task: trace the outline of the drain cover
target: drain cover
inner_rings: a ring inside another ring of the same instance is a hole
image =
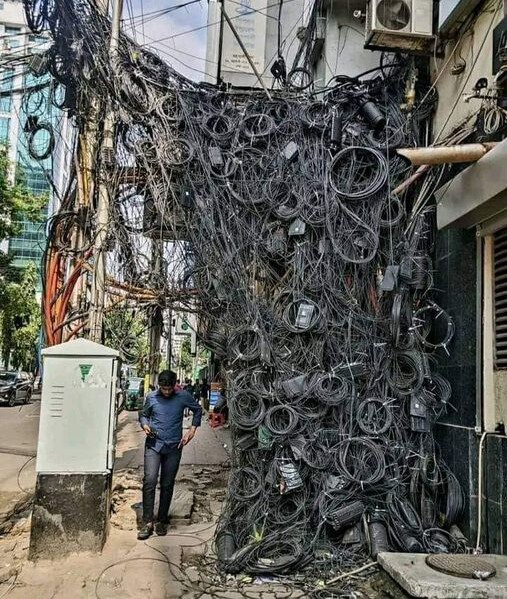
[[[474,556],[457,554],[458,555],[448,554],[431,554],[426,557],[427,565],[436,570],[452,576],[484,580],[496,575],[496,569],[492,564],[484,560]]]

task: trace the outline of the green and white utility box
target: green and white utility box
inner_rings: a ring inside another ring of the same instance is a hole
[[[43,377],[38,446],[36,465],[37,477],[29,555],[30,559],[50,559],[81,551],[101,551],[107,536],[109,517],[112,473],[113,469],[116,421],[116,390],[120,364],[118,351],[84,339],[79,339],[43,350]]]
[[[78,339],[42,350],[44,370],[36,469],[38,473],[103,473],[112,469],[114,456],[114,438],[116,414],[116,387],[119,363],[119,352],[86,339]]]

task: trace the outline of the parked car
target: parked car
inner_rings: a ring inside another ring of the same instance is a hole
[[[33,382],[31,376],[25,372],[5,371],[7,372],[0,372],[0,401],[8,403],[9,406],[13,406],[18,402],[28,404],[31,398],[33,389]]]

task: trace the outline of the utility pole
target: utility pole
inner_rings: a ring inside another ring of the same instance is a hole
[[[221,71],[222,63],[223,45],[224,25],[224,21],[223,6],[224,0],[218,0],[220,5],[220,21],[218,53],[217,79],[217,85],[221,86],[222,80],[222,75]]]
[[[98,199],[96,222],[97,229],[94,247],[95,261],[92,277],[89,320],[90,340],[100,343],[102,339],[104,311],[105,307],[106,271],[106,249],[109,219],[109,211],[110,199],[109,190],[107,185],[108,179],[106,168],[107,163],[114,159],[114,115],[110,109],[105,116]],[[118,49],[120,33],[120,26],[123,8],[123,0],[113,0],[113,8],[111,34],[109,50],[113,63]],[[108,0],[98,0],[97,5],[107,14]]]
[[[167,344],[166,355],[167,369],[171,370],[172,354],[172,330],[173,312],[171,306],[168,309],[168,322],[169,324],[167,338]]]
[[[69,427],[54,423],[46,427],[45,438],[52,438],[53,455],[67,455],[72,434],[67,431],[80,430],[82,437],[89,440],[89,447],[81,446],[72,462],[52,461],[51,467],[38,470],[31,531],[30,552],[31,558],[60,556],[77,551],[101,551],[107,538],[111,501],[112,474],[114,465],[114,436],[116,424],[116,383],[113,374],[117,369],[119,353],[108,348],[96,348],[86,340],[76,340],[82,360],[90,363],[77,365],[68,377],[57,364],[69,357],[76,358],[69,349],[60,347],[47,350],[47,358],[57,363],[47,370],[50,380],[63,382],[58,401],[64,406],[87,405],[89,412],[87,417],[70,422]],[[85,102],[88,112],[80,138],[77,156],[78,186],[78,208],[88,207],[96,192],[98,196],[97,217],[97,234],[93,249],[95,260],[92,276],[91,302],[89,320],[91,340],[101,342],[105,302],[105,259],[109,214],[109,190],[107,186],[106,162],[114,161],[114,120],[112,110],[96,94]],[[113,19],[111,28],[110,53],[114,60],[119,41],[122,0],[113,0]],[[106,381],[103,388],[83,384],[91,369],[100,380]],[[110,154],[110,159],[97,160],[102,121],[104,142],[103,151]],[[108,17],[108,0],[95,0],[94,9]],[[100,164],[98,189],[94,189],[92,177]],[[83,237],[75,234],[75,247],[81,251]],[[38,456],[43,455],[44,441],[39,447]],[[48,527],[48,522],[58,522],[58,526]],[[106,113],[104,122],[101,117],[105,107]]]
[[[162,307],[158,304],[154,306],[153,311],[150,317],[149,330],[149,381],[151,385],[155,385],[160,364],[161,352],[160,354],[162,332],[163,328],[163,312]],[[155,288],[157,287],[159,277],[163,276],[163,241],[156,239],[152,239],[151,269],[154,277]]]

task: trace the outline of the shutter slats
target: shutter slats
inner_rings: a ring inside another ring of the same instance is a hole
[[[494,237],[494,281],[495,285],[494,292],[495,330],[494,329],[495,341],[495,367],[498,369],[507,369],[507,228],[503,228],[496,233]]]

